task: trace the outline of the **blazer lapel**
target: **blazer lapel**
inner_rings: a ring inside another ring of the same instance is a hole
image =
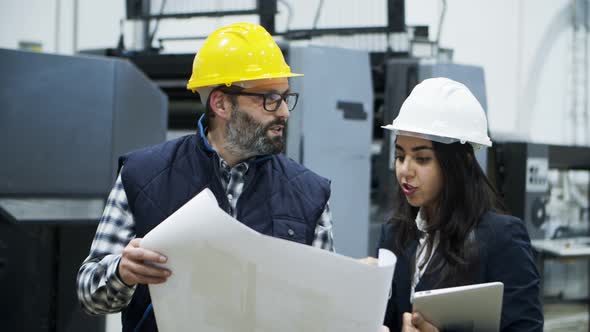
[[[412,306],[410,302],[410,293],[412,273],[411,268],[411,263],[415,258],[418,241],[412,241],[402,257],[398,259],[396,266],[394,279],[396,282],[397,297],[398,308],[400,315],[404,312],[412,312]]]
[[[437,273],[432,273],[432,268],[437,265],[440,258],[439,254],[436,251],[428,264],[427,269],[423,275],[420,279],[417,285],[416,284],[415,292],[440,288],[440,275]]]

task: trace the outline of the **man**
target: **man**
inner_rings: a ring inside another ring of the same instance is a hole
[[[206,114],[199,120],[197,133],[128,154],[120,159],[121,171],[111,192],[88,257],[81,266],[77,277],[78,297],[85,310],[93,314],[101,314],[122,311],[123,331],[157,331],[147,285],[165,282],[172,272],[149,264],[153,262],[165,262],[167,257],[140,247],[141,238],[203,189],[208,188],[214,193],[220,207],[240,221],[258,232],[333,251],[331,217],[329,209],[330,182],[280,154],[285,145],[285,126],[290,112],[297,104],[298,94],[289,91],[288,77],[302,76],[291,72],[274,40],[262,26],[246,23],[237,23],[218,29],[209,36],[195,57],[192,75],[186,88],[198,92],[206,107]]]

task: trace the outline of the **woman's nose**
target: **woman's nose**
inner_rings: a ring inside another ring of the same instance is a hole
[[[398,170],[398,174],[405,177],[408,177],[413,175],[413,168],[411,164],[412,164],[409,158],[404,158],[404,162],[398,162],[397,166]]]

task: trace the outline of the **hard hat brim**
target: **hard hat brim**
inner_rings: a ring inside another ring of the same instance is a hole
[[[457,142],[461,142],[463,144],[467,142],[471,143],[475,148],[486,147],[492,147],[492,141],[487,137],[475,140],[473,139],[467,139],[458,137],[454,137],[440,136],[422,129],[410,128],[399,128],[391,124],[386,125],[381,127],[385,129],[393,131],[394,136],[395,135],[409,136],[414,137],[421,138],[445,144],[449,144]]]
[[[225,85],[229,86],[234,83],[239,82],[252,81],[262,79],[288,78],[295,77],[299,77],[304,76],[304,74],[294,73],[277,73],[275,74],[268,74],[262,75],[255,77],[247,77],[249,78],[239,77],[224,78],[222,79],[218,78],[214,78],[207,80],[193,81],[189,80],[187,84],[187,90],[192,90],[190,91],[195,92],[198,88],[210,86]]]

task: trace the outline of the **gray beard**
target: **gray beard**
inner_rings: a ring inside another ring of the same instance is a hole
[[[279,124],[285,124],[285,120],[277,119],[266,125],[256,121],[255,119],[245,112],[241,111],[235,106],[230,118],[226,125],[226,133],[224,149],[234,155],[239,156],[244,159],[259,155],[276,154],[282,152],[284,147],[284,136],[278,136],[271,139],[267,134],[270,127]]]

